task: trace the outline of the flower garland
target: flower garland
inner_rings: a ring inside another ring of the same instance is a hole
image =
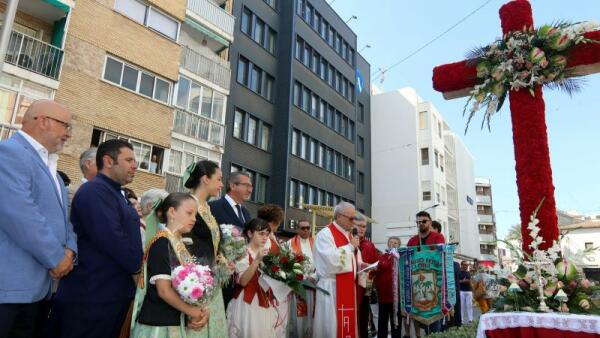
[[[572,47],[582,43],[597,42],[583,35],[599,28],[595,22],[584,22],[575,24],[563,23],[542,26],[536,31],[531,27],[509,32],[502,38],[485,47],[476,49],[470,53],[469,58],[475,61],[476,77],[478,82],[470,92],[470,97],[465,108],[465,113],[469,102],[474,101],[470,111],[467,127],[474,114],[482,108],[485,108],[484,123],[489,123],[491,116],[499,110],[503,104],[509,90],[518,91],[525,88],[533,97],[537,86],[546,85],[552,88],[560,88],[570,93],[577,91],[580,87],[576,79],[570,78],[567,66],[567,56]]]

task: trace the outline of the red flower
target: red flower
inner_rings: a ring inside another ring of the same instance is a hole
[[[273,265],[272,267],[271,265],[271,270],[273,273],[277,273],[280,269],[279,266],[275,265]]]
[[[289,261],[288,257],[284,256],[283,256],[280,261],[281,261],[282,264],[287,264]]]
[[[298,281],[302,281],[304,278],[302,274],[296,274],[296,278]]]
[[[304,259],[303,255],[299,254],[298,254],[295,256],[296,262],[301,263],[305,260]]]

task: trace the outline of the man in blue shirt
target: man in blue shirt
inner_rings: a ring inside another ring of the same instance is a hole
[[[96,161],[98,172],[96,177],[82,185],[74,197],[72,205],[71,220],[78,237],[78,265],[69,276],[61,281],[55,299],[50,318],[50,337],[60,337],[112,338],[117,337],[126,316],[130,302],[135,292],[135,284],[133,276],[140,271],[143,254],[139,230],[140,218],[121,192],[121,187],[132,182],[137,168],[133,147],[127,141],[114,139],[103,143],[98,147]]]

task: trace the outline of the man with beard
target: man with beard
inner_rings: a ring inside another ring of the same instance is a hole
[[[78,264],[72,273],[62,280],[57,291],[50,319],[50,337],[62,337],[112,338],[117,337],[126,316],[129,305],[134,296],[135,290],[134,276],[140,271],[142,260],[142,244],[140,238],[140,220],[137,213],[122,193],[122,186],[132,183],[137,167],[132,145],[124,140],[113,139],[100,144],[97,151],[96,162],[98,170],[97,176],[82,186],[74,196],[71,213],[71,221],[78,238]]]

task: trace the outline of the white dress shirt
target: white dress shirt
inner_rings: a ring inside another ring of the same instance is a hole
[[[59,156],[55,153],[49,154],[48,150],[41,144],[36,140],[26,133],[19,129],[18,133],[25,138],[25,139],[36,151],[44,163],[48,168],[54,181],[56,187],[62,203],[62,192],[61,188],[60,183],[57,177],[57,164]]]
[[[238,217],[238,218],[242,219],[243,215],[239,215],[238,210],[236,206],[239,205],[241,206],[239,207],[244,207],[240,204],[239,204],[232,199],[227,193],[225,196],[225,198],[231,206]],[[244,221],[249,221],[244,218]]]

